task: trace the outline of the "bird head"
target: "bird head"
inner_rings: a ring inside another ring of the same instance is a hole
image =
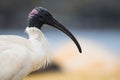
[[[45,24],[52,26],[58,29],[63,32],[71,38],[74,42],[78,48],[78,49],[80,53],[82,52],[81,48],[77,40],[71,32],[67,29],[53,17],[50,12],[46,9],[42,7],[38,7],[34,8],[29,14],[28,19],[28,26],[30,27],[34,27],[34,26],[40,29],[41,29],[42,25]]]

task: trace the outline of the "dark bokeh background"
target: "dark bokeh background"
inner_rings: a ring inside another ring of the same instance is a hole
[[[52,14],[61,22],[66,26],[69,27],[75,27],[81,29],[120,29],[120,0],[1,0],[0,3],[0,29],[24,29],[27,25],[27,16],[30,11],[35,7],[37,6],[41,6],[46,8],[51,11]]]

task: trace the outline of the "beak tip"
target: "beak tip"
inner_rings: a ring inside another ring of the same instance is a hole
[[[82,53],[82,50],[79,50],[80,53]]]
[[[78,48],[78,50],[81,54],[82,52],[82,50],[80,46],[81,45],[77,46]]]

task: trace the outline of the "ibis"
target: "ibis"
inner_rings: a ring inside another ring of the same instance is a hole
[[[44,35],[41,31],[42,26],[45,24],[52,26],[58,29],[63,32],[67,35],[73,40],[77,47],[80,53],[82,52],[81,48],[77,40],[69,30],[67,29],[52,16],[50,12],[46,9],[42,7],[36,7],[29,13],[28,18],[28,25],[25,30],[29,37],[28,39],[26,38],[14,35],[0,35],[0,80],[21,80],[30,73],[39,69],[46,66],[46,64],[48,64],[50,60],[50,55],[47,40]]]

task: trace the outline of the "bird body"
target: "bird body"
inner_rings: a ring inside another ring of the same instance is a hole
[[[31,72],[36,70],[40,68],[45,66],[49,58],[47,42],[46,39],[40,30],[34,27],[28,28],[27,26],[26,31],[28,33],[29,37],[29,39],[23,38],[23,37],[7,35],[1,35],[0,38],[0,80],[21,80],[27,75]]]

